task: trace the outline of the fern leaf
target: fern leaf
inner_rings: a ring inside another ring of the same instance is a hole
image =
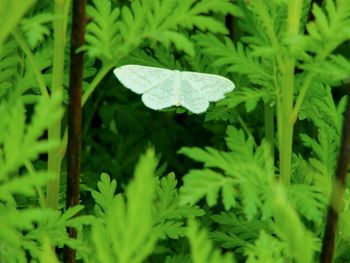
[[[273,236],[269,235],[262,231],[260,234],[259,238],[255,241],[254,245],[248,246],[245,252],[247,259],[246,263],[261,263],[259,262],[281,263],[285,262],[285,258],[283,254],[284,244],[279,240]]]
[[[225,248],[230,249],[234,248],[237,253],[243,253],[244,249],[254,242],[258,237],[259,232],[262,230],[268,230],[267,224],[259,220],[254,219],[248,222],[245,218],[237,216],[236,213],[230,212],[222,212],[218,215],[213,215],[212,217],[213,221],[219,224],[219,229],[211,233],[211,237],[216,241],[220,243],[221,247]]]
[[[93,20],[93,22],[89,24],[86,29],[86,46],[82,49],[87,51],[91,57],[99,57],[103,60],[107,60],[108,61],[112,59],[115,48],[117,44],[118,18],[120,14],[120,10],[118,8],[112,9],[110,1],[106,0],[93,0],[93,6],[87,6],[87,13]]]
[[[6,181],[1,182],[0,187],[0,200],[11,203],[15,201],[14,200],[13,196],[16,194],[27,196],[32,196],[36,194],[36,187],[41,187],[45,185],[45,184],[50,178],[47,173],[39,173],[34,175],[25,175]]]
[[[4,155],[6,159],[6,162],[4,166],[0,168],[0,179],[3,173],[4,174],[8,173],[20,167],[24,162],[36,158],[41,153],[46,152],[49,148],[57,146],[57,142],[48,143],[47,141],[39,141],[40,137],[47,128],[63,114],[62,109],[57,108],[57,98],[51,98],[41,97],[35,108],[35,112],[31,122],[25,130],[25,118],[24,107],[21,101],[19,101],[12,105],[10,110],[7,110],[9,106],[4,104],[0,111],[6,112],[5,127],[7,126],[7,130],[1,139],[3,139]]]
[[[17,72],[17,67],[20,61],[18,56],[16,52],[17,45],[16,44],[12,39],[11,41],[7,41],[2,47],[0,50],[0,96],[3,96],[12,87],[14,78]]]
[[[281,186],[276,185],[276,195],[274,201],[274,216],[275,222],[274,229],[278,237],[285,242],[287,246],[285,251],[289,257],[294,258],[296,262],[304,263],[313,262],[314,245],[315,246],[313,238],[310,232],[306,230],[304,226],[299,218],[297,213],[293,210],[286,200]],[[288,227],[284,226],[288,225]]]
[[[102,222],[96,222],[93,227],[93,242],[99,256],[105,253],[108,253],[100,258],[96,258],[96,262],[113,262],[116,260],[119,262],[141,262],[150,254],[155,243],[155,237],[152,233],[153,218],[151,213],[155,190],[154,178],[153,178],[158,161],[155,156],[154,151],[150,149],[141,157],[139,162],[135,169],[135,178],[127,187],[125,196],[119,195],[114,198],[106,217]],[[107,177],[103,176],[105,182],[99,186],[108,192],[101,195],[111,195],[114,190],[114,185],[111,186]]]
[[[152,232],[158,237],[164,239],[167,237],[174,239],[178,239],[184,235],[184,219],[191,218],[204,215],[204,211],[195,206],[190,206],[186,204],[181,205],[178,193],[177,187],[177,182],[173,173],[172,173],[167,176],[161,179],[158,183],[159,184],[156,190],[156,195],[153,209],[153,213],[154,223]]]
[[[226,210],[228,210],[235,205],[235,197],[236,193],[233,187],[234,182],[232,178],[225,177],[220,174],[208,169],[203,170],[193,170],[188,173],[184,179],[184,187],[181,188],[181,202],[185,204],[187,203],[192,204],[196,203],[199,200],[204,197],[206,197],[206,200],[209,206],[213,206],[217,204],[218,195],[221,188],[222,190],[223,200]]]
[[[21,25],[22,29],[30,47],[34,48],[40,43],[44,40],[45,37],[49,36],[51,32],[50,31],[49,26],[44,24],[46,24],[50,22],[54,19],[53,15],[49,13],[43,13],[35,15],[29,18],[26,18],[22,20]]]
[[[192,148],[184,147],[180,149],[178,153],[183,154],[197,161],[203,162],[204,163],[206,167],[218,167],[224,170],[230,170],[231,167],[232,169],[232,165],[230,161],[231,157],[229,153],[223,152],[210,147],[206,147],[204,150],[199,148]]]
[[[187,230],[187,236],[190,242],[191,248],[191,256],[194,263],[201,263],[205,262],[212,263],[220,262],[225,263],[230,263],[235,262],[233,255],[230,253],[223,255],[217,250],[214,250],[213,247],[212,242],[209,240],[207,232],[199,229],[199,224],[191,219]]]
[[[251,82],[264,86],[269,86],[269,83],[271,83],[271,74],[268,68],[266,68],[260,63],[256,59],[249,56],[244,49],[242,44],[238,43],[236,48],[230,39],[224,37],[224,42],[220,41],[218,38],[213,35],[207,34],[198,34],[194,38],[198,45],[202,47],[204,53],[214,57],[216,66],[226,66],[227,71],[242,74],[247,75]]]
[[[247,113],[249,113],[253,111],[257,106],[258,102],[262,100],[264,101],[268,101],[272,99],[273,95],[271,91],[268,91],[264,89],[242,88],[236,92],[232,93],[229,93],[224,99],[217,103],[220,105],[226,106],[230,108],[234,108],[238,105],[242,103],[244,103],[245,108]]]
[[[101,217],[105,214],[107,214],[112,204],[115,200],[116,199],[115,194],[117,184],[115,180],[110,180],[109,176],[107,174],[103,173],[102,172],[100,179],[98,183],[98,187],[99,191],[96,191],[94,189],[91,193],[96,203],[95,207],[94,209],[96,214]]]
[[[19,0],[10,1],[4,0],[0,0],[0,20],[2,24],[1,25],[2,27],[0,33],[0,51],[1,49],[4,41],[10,33],[11,31],[21,19],[26,12],[35,2],[34,0],[23,0],[25,1]]]
[[[294,204],[300,214],[304,216],[307,219],[314,222],[319,225],[322,223],[322,216],[325,212],[327,205],[327,199],[323,194],[318,191],[317,187],[304,184],[292,184],[288,189],[288,193],[290,197],[291,203]]]

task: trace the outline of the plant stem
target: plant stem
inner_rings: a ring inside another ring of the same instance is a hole
[[[14,30],[12,33],[12,35],[17,42],[20,46],[27,57],[31,66],[32,66],[33,71],[38,83],[40,90],[41,94],[48,97],[48,93],[45,81],[43,76],[36,62],[34,55],[31,50],[27,43],[23,37],[18,31]]]
[[[65,37],[66,32],[65,27],[66,27],[65,18],[66,13],[65,10],[65,0],[55,0],[55,19],[53,24],[54,28],[54,44],[53,67],[52,86],[51,95],[56,96],[62,101],[63,86],[64,66]],[[57,147],[58,148],[52,149],[48,152],[48,171],[53,174],[54,179],[47,183],[47,206],[56,209],[58,208],[61,164],[61,159],[59,153],[61,148]],[[59,120],[48,129],[48,142],[55,141],[61,141],[61,120]],[[58,103],[58,107],[60,107],[62,103]]]
[[[70,59],[70,71],[69,94],[68,119],[68,136],[67,159],[67,181],[66,204],[66,208],[72,207],[79,204],[80,198],[80,168],[81,146],[81,104],[84,62],[84,53],[81,52],[77,53],[78,48],[84,45],[85,23],[86,0],[75,0],[73,3],[73,16],[71,36]],[[65,262],[70,263],[76,262],[76,251],[66,246],[65,249]],[[70,237],[75,239],[77,236],[77,232],[75,228],[71,227],[67,229]]]
[[[89,97],[93,92],[104,77],[111,69],[113,66],[110,64],[102,67],[90,84],[86,92],[83,94],[81,102],[81,107],[83,107]],[[68,139],[68,131],[66,127],[61,143],[61,145],[59,151],[59,158],[63,158],[66,152],[67,145]]]
[[[327,223],[326,221],[325,233],[323,239],[320,263],[333,263],[334,245],[336,232],[336,228],[339,216],[343,196],[345,189],[347,174],[348,169],[350,161],[350,86],[348,86],[348,97],[347,108],[346,108],[342,134],[342,142],[338,159],[337,167],[336,171],[336,175],[334,179],[333,186],[330,203],[328,208]]]
[[[308,72],[303,82],[303,84],[298,95],[296,102],[293,109],[292,113],[290,117],[290,121],[294,124],[296,120],[301,106],[306,94],[315,75],[313,74],[315,73]]]
[[[280,137],[279,140],[279,149],[280,171],[280,178],[284,185],[288,185],[290,182],[291,164],[292,148],[293,130],[294,124],[290,118],[292,113],[293,107],[294,82],[295,58],[285,57],[282,70],[283,76],[281,89],[279,109],[281,112],[278,119],[280,123],[278,133]],[[298,35],[300,24],[302,5],[303,1],[301,0],[289,1],[288,11],[287,28],[288,37],[294,37]]]
[[[82,106],[84,106],[84,105],[97,86],[109,71],[112,69],[113,65],[108,63],[107,64],[103,64],[102,68],[99,71],[95,77],[82,97]]]
[[[274,134],[275,136],[274,129],[275,129],[274,124],[274,107],[269,105],[269,103],[264,103],[264,113],[265,133],[265,137],[268,143],[270,144],[271,148],[271,155],[274,160]]]
[[[35,186],[39,199],[39,203],[41,208],[45,208],[46,207],[45,200],[45,196],[41,188],[37,186]],[[26,160],[24,164],[29,174],[33,175],[38,176],[36,171],[33,165],[30,161]]]

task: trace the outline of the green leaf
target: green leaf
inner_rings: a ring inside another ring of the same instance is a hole
[[[219,229],[212,232],[211,237],[216,241],[220,243],[221,247],[228,249],[232,249],[234,248],[237,253],[241,253],[251,244],[258,238],[258,235],[261,230],[268,230],[267,223],[260,220],[254,219],[248,222],[243,216],[238,216],[233,212],[222,212],[218,215],[213,215],[212,218],[215,223],[219,224]]]
[[[110,180],[110,178],[107,173],[102,173],[100,179],[98,183],[98,187],[99,191],[92,190],[91,194],[94,199],[96,203],[95,207],[94,208],[96,214],[101,217],[107,214],[116,198],[115,193],[117,185],[116,181],[114,180]]]
[[[50,31],[49,26],[44,24],[46,24],[53,21],[54,17],[52,14],[48,13],[41,13],[36,15],[29,18],[26,18],[22,20],[21,25],[22,29],[30,47],[34,48],[40,43],[44,40],[45,37],[49,36],[51,32]]]
[[[102,59],[108,61],[113,59],[113,51],[118,43],[118,38],[117,34],[118,28],[118,18],[120,14],[120,10],[117,8],[113,9],[109,0],[93,0],[93,6],[88,5],[87,9],[87,13],[93,20],[93,22],[87,25],[86,32],[86,44],[81,50],[87,50],[88,54],[92,57],[98,57]]]
[[[270,69],[261,64],[257,59],[249,55],[249,49],[245,50],[242,44],[238,42],[236,47],[233,43],[229,38],[224,38],[224,43],[215,36],[211,34],[199,34],[194,37],[197,44],[202,48],[202,52],[211,56],[215,59],[214,61],[214,65],[219,66],[225,66],[226,70],[229,72],[237,73],[247,75],[251,82],[262,86],[267,87],[271,86],[272,82]]]
[[[164,177],[159,181],[157,180],[159,185],[156,189],[156,196],[153,209],[153,215],[154,219],[153,232],[157,237],[164,239],[167,237],[174,239],[178,239],[180,237],[184,235],[184,227],[185,219],[192,218],[203,215],[204,211],[200,209],[196,206],[192,206],[185,204],[181,204],[178,192],[177,186],[177,182],[173,173],[172,173],[165,177]]]
[[[284,193],[281,186],[276,185],[276,195],[274,201],[274,217],[275,221],[274,230],[276,231],[276,235],[283,241],[285,242],[287,255],[295,259],[295,262],[302,263],[309,263],[313,262],[313,255],[315,246],[312,234],[305,228],[298,215],[292,208],[285,198]]]
[[[93,226],[93,242],[96,249],[97,255],[93,255],[97,262],[113,262],[117,261],[126,263],[131,262],[141,262],[151,253],[156,240],[152,232],[153,219],[151,213],[155,190],[154,178],[153,178],[158,161],[155,156],[154,149],[149,149],[141,158],[135,169],[134,178],[127,188],[125,196],[119,195],[113,199],[111,206],[102,222],[97,222]],[[107,193],[101,193],[104,195],[111,194],[115,189],[108,184],[109,179],[105,176],[103,176],[104,183],[100,185]]]
[[[285,258],[283,254],[284,244],[279,240],[275,236],[269,235],[262,230],[258,238],[253,245],[248,246],[244,254],[247,256],[247,263],[258,263],[262,262],[277,263],[281,263],[285,262]]]
[[[236,193],[233,187],[234,180],[231,178],[225,177],[218,173],[214,171],[207,169],[203,170],[192,170],[185,176],[184,181],[184,185],[181,189],[181,203],[187,204],[185,203],[193,204],[199,201],[201,198],[206,197],[207,204],[210,206],[216,205],[220,189],[223,189],[222,193],[223,197],[223,201],[227,210],[235,205],[235,199]]]
[[[201,263],[205,262],[212,263],[219,263],[217,262],[226,263],[231,263],[235,262],[233,255],[231,253],[227,253],[223,255],[217,250],[213,249],[213,245],[209,238],[206,230],[199,230],[199,224],[195,221],[190,219],[189,224],[187,231],[187,236],[189,240],[191,248],[191,256],[194,263]]]
[[[0,0],[0,19],[1,23],[0,38],[0,51],[1,49],[4,41],[14,28],[19,22],[23,16],[27,11],[35,2],[35,0],[14,0],[10,1],[4,0]]]
[[[20,177],[14,178],[6,182],[1,182],[0,187],[0,200],[7,202],[14,202],[13,195],[18,194],[26,196],[36,196],[36,188],[44,186],[48,181],[50,177],[47,173],[41,172],[43,173],[39,173],[32,175],[23,175]]]

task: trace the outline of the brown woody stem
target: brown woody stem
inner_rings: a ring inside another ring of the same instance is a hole
[[[73,0],[73,16],[71,37],[70,58],[70,71],[69,94],[68,117],[68,135],[67,158],[67,180],[66,207],[68,208],[79,204],[80,198],[80,167],[81,145],[81,107],[82,87],[84,63],[84,54],[81,52],[77,53],[77,49],[84,44],[86,5],[86,0]],[[70,263],[76,263],[76,251],[66,246],[65,251],[65,262]],[[77,234],[76,229],[72,228],[68,228],[68,233],[71,238],[76,238]]]

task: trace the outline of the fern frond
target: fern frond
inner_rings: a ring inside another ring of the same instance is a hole
[[[94,199],[96,204],[95,205],[94,210],[96,214],[98,217],[102,217],[109,212],[110,209],[113,202],[115,202],[116,198],[115,193],[117,184],[115,180],[110,180],[109,176],[107,174],[103,173],[102,172],[100,179],[98,183],[98,191],[92,190],[91,194]]]
[[[79,218],[73,218],[84,206],[77,206],[63,213],[48,209],[33,209],[16,210],[15,208],[7,207],[5,211],[2,206],[0,207],[1,215],[0,222],[3,227],[0,232],[0,241],[4,249],[0,250],[0,260],[10,259],[4,262],[10,262],[14,260],[23,260],[17,262],[24,262],[23,257],[26,251],[34,259],[42,258],[42,250],[41,245],[45,240],[49,239],[51,245],[68,245],[76,248],[78,247],[76,239],[70,239],[65,230],[69,226],[74,226],[80,233],[83,224],[90,224],[92,219],[88,216],[83,216]],[[23,254],[19,253],[23,250]]]
[[[286,27],[287,7],[284,3],[280,4],[273,1],[262,1],[258,0],[253,2],[248,5],[241,2],[240,6],[243,12],[242,27],[244,30],[250,33],[252,37],[248,38],[251,45],[258,46],[267,47],[271,46],[276,49],[278,46],[278,40],[285,31]],[[248,40],[246,37],[244,40]]]
[[[154,198],[155,186],[153,177],[158,162],[155,156],[154,151],[150,149],[141,158],[135,170],[135,178],[127,187],[125,196],[119,195],[114,198],[106,217],[102,222],[97,222],[93,225],[92,240],[93,244],[96,249],[97,255],[93,255],[97,262],[125,262],[142,262],[151,252],[156,240],[154,235],[152,235],[152,230],[153,220],[151,211]],[[107,193],[103,194],[112,196],[112,192],[114,191],[114,187],[109,184],[110,181],[105,179],[105,183],[100,185]]]
[[[115,49],[118,44],[118,18],[120,14],[120,10],[118,8],[112,9],[110,1],[106,0],[93,0],[93,6],[87,6],[87,15],[93,19],[93,22],[88,24],[86,30],[86,44],[83,50],[87,50],[88,54],[92,57],[98,57],[102,59],[108,61],[114,58],[113,55]]]
[[[317,88],[317,92],[308,98],[308,103],[302,108],[302,118],[308,117],[318,129],[318,133],[317,138],[313,138],[306,134],[301,134],[300,136],[305,147],[312,149],[312,155],[309,161],[315,170],[329,180],[333,177],[335,170],[337,154],[339,147],[343,118],[342,113],[344,112],[346,103],[345,97],[341,99],[338,105],[336,105],[333,99],[330,87],[325,87],[322,85],[317,85],[312,88]]]
[[[21,19],[26,12],[35,2],[34,0],[16,0],[10,1],[4,0],[0,0],[0,19],[1,23],[0,38],[0,52],[4,41],[16,25]]]
[[[213,239],[218,242],[223,248],[232,249],[234,248],[237,253],[243,253],[244,250],[258,238],[258,233],[262,230],[268,231],[267,223],[254,219],[249,221],[233,212],[221,212],[220,214],[212,216],[213,221],[219,224],[219,229],[214,231],[210,234]]]
[[[156,190],[156,196],[154,204],[153,211],[154,224],[152,228],[153,233],[158,237],[163,239],[167,237],[174,239],[176,239],[184,235],[184,219],[197,217],[203,215],[204,211],[197,206],[181,205],[177,188],[177,182],[173,173],[172,173],[157,182],[159,184]]]
[[[35,258],[39,258],[41,255],[41,247],[35,242],[41,243],[47,238],[49,239],[51,244],[60,246],[65,245],[75,248],[79,248],[79,240],[69,238],[68,233],[65,231],[67,227],[73,227],[78,230],[79,235],[82,231],[83,225],[89,225],[96,220],[91,216],[83,216],[75,217],[84,207],[81,205],[79,205],[68,209],[64,212],[57,211],[49,209],[41,210],[40,216],[34,220],[36,227],[27,233],[23,238],[23,244],[24,248],[29,250],[31,255]]]
[[[250,245],[245,251],[245,255],[247,256],[247,263],[253,263],[268,262],[281,263],[285,262],[285,258],[283,254],[284,246],[283,242],[282,242],[273,236],[267,234],[263,231],[260,232],[259,238],[255,241],[254,245]]]
[[[41,13],[36,15],[29,18],[24,18],[21,23],[21,27],[27,40],[30,47],[33,48],[37,47],[37,45],[41,43],[45,38],[51,34],[51,31],[48,25],[45,25],[48,23],[53,21],[54,17],[54,15],[49,13]]]
[[[224,37],[224,42],[223,42],[213,35],[209,34],[201,34],[194,36],[194,38],[197,44],[202,47],[203,52],[213,57],[215,66],[224,66],[228,72],[239,73],[247,76],[251,82],[268,88],[272,81],[270,69],[263,66],[257,59],[250,56],[248,52],[244,49],[242,44],[238,42],[236,47],[230,39]]]
[[[0,241],[2,245],[2,249],[0,251],[0,261],[5,262],[17,261],[18,262],[26,262],[26,254],[23,248],[23,236],[22,231],[28,231],[33,229],[34,220],[37,219],[43,215],[42,211],[36,208],[34,209],[27,209],[23,211],[19,211],[13,207],[5,206],[1,204],[0,207],[0,212],[2,216],[0,218],[0,223],[2,227],[0,233]]]
[[[305,227],[299,218],[298,214],[296,213],[286,199],[282,188],[280,185],[276,185],[275,196],[273,203],[274,211],[273,211],[275,223],[273,227],[276,234],[281,240],[285,242],[286,246],[285,253],[285,257],[293,258],[295,262],[302,263],[309,263],[313,262],[313,257],[315,246],[314,239],[312,235]]]
[[[137,49],[133,52],[129,54],[126,58],[122,60],[122,64],[132,64],[163,68],[174,69],[181,69],[181,66],[179,62],[175,59],[174,55],[164,48],[160,46],[157,46],[157,49],[154,50],[154,54],[149,54],[143,50],[141,49]]]
[[[179,221],[164,221],[152,227],[152,234],[159,239],[166,239],[167,237],[171,239],[179,239],[179,238],[184,236],[185,231],[185,227],[183,222]]]
[[[258,102],[262,100],[265,101],[269,101],[273,98],[274,94],[270,91],[265,89],[243,88],[238,89],[240,90],[233,92],[235,93],[229,93],[224,99],[219,102],[218,101],[218,105],[222,105],[226,106],[230,108],[234,108],[238,105],[242,103],[244,103],[245,108],[247,113],[249,113],[253,111],[257,106]]]
[[[307,29],[311,37],[310,42],[312,43],[309,47],[312,51],[319,55],[321,59],[326,55],[333,51],[336,47],[347,39],[348,39],[350,32],[350,8],[349,4],[347,0],[331,1],[333,0],[325,0],[325,9],[323,10],[316,4],[313,5],[312,10],[315,20],[307,25]]]
[[[322,218],[325,212],[327,206],[328,200],[323,194],[323,193],[319,191],[318,187],[314,185],[300,184],[292,184],[288,189],[288,196],[291,202],[299,213],[299,214],[303,216],[307,219],[314,222],[319,225],[323,222]]]
[[[38,173],[34,175],[23,175],[20,177],[14,178],[10,180],[6,181],[0,180],[0,200],[10,203],[15,203],[14,195],[16,194],[26,196],[36,196],[36,187],[43,187],[48,181],[51,177],[46,173]]]
[[[0,97],[7,93],[13,86],[14,78],[17,72],[18,68],[17,68],[20,61],[20,60],[17,53],[16,52],[17,46],[15,42],[16,41],[10,40],[5,43],[0,50]]]
[[[211,241],[209,240],[207,232],[199,229],[199,225],[195,220],[190,220],[189,225],[187,231],[187,236],[189,240],[191,247],[191,256],[194,263],[204,263],[202,262],[214,263],[218,262],[225,263],[230,263],[235,262],[233,255],[230,253],[226,253],[225,255],[221,255],[220,251],[214,249]]]
[[[89,6],[88,13],[95,21],[88,26],[87,31],[87,44],[83,49],[88,51],[91,56],[97,56],[103,61],[112,63],[114,65],[120,63],[120,60],[148,40],[154,42],[158,42],[168,48],[173,43],[177,49],[193,56],[194,50],[193,44],[182,30],[191,30],[195,27],[204,30],[215,32],[226,33],[226,29],[222,23],[207,15],[211,12],[220,13],[234,12],[233,6],[228,0],[220,1],[207,0],[199,2],[188,0],[179,2],[178,0],[155,1],[141,0],[133,1],[129,7],[123,6],[120,13],[119,8],[112,9],[108,1],[93,1],[94,7]],[[122,20],[117,20],[120,14]]]
[[[227,210],[234,206],[238,198],[243,204],[243,211],[249,220],[256,216],[260,208],[263,213],[263,218],[268,218],[271,214],[271,202],[273,197],[271,194],[271,188],[273,184],[274,172],[273,162],[270,153],[270,148],[267,143],[263,142],[261,146],[256,149],[255,154],[251,149],[245,150],[232,145],[233,152],[221,152],[209,147],[205,148],[205,150],[197,148],[182,148],[180,152],[198,161],[203,162],[205,167],[220,168],[220,172],[209,169],[195,170],[191,170],[184,178],[184,185],[180,190],[182,202],[193,204],[203,197],[205,197],[209,206],[217,204],[218,192],[222,190],[223,204]],[[241,134],[233,129],[229,135]],[[242,144],[248,145],[252,144],[249,140]],[[232,138],[228,141],[233,142],[235,138]]]
[[[350,63],[348,59],[341,55],[329,55],[327,59],[321,58],[323,59],[315,59],[310,63],[306,63],[300,66],[303,69],[313,73],[318,76],[318,80],[327,85],[338,86],[340,83],[348,78],[350,70]]]
[[[57,110],[57,102],[56,98],[47,98],[42,96],[36,105],[34,114],[31,123],[25,128],[25,111],[23,103],[20,99],[16,102],[12,102],[11,108],[8,104],[3,103],[0,108],[0,111],[5,118],[3,120],[3,133],[0,139],[3,146],[3,152],[0,152],[0,164],[2,164],[0,170],[0,178],[2,178],[11,172],[19,168],[25,161],[34,159],[41,153],[46,152],[51,147],[57,147],[57,142],[49,143],[43,140],[39,140],[44,131],[55,121],[62,116],[62,109]]]
[[[254,149],[255,143],[254,138],[250,137],[246,138],[246,137],[243,131],[235,128],[232,126],[228,126],[227,128],[225,141],[229,150],[236,153],[241,156],[244,160],[247,156],[247,160],[252,158],[254,153]]]
[[[216,149],[209,147],[205,147],[205,149],[197,148],[192,148],[184,147],[180,149],[178,153],[183,154],[197,161],[202,162],[204,163],[205,167],[218,167],[224,170],[230,170],[232,167],[231,161],[230,163],[231,158],[230,154],[226,152],[216,150]]]
[[[212,170],[207,169],[203,170],[193,170],[188,173],[184,179],[184,186],[181,190],[181,199],[182,203],[187,204],[193,204],[205,196],[208,205],[213,206],[217,204],[218,195],[220,190],[222,191],[223,201],[226,210],[228,210],[232,207],[234,207],[236,202],[235,200],[237,194],[233,186],[234,182],[232,178],[225,177],[218,173]]]

